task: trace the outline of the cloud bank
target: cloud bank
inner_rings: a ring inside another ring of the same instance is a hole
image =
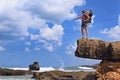
[[[100,32],[107,35],[107,37],[113,40],[120,40],[120,16],[119,14],[118,21],[118,25],[114,26],[116,27],[109,28],[111,29],[106,28],[102,31]]]
[[[62,37],[64,34],[64,29],[62,25],[60,24],[65,20],[67,20],[72,18],[76,16],[76,13],[75,13],[73,8],[76,6],[80,6],[84,4],[85,4],[85,0],[75,0],[77,1],[61,0],[58,1],[54,0],[17,0],[0,0],[0,37],[1,35],[0,41],[13,41],[22,37],[30,36],[31,38],[31,40],[36,40],[39,42],[44,44],[44,48],[45,48],[50,51],[53,51],[55,46],[61,46],[62,44]],[[28,31],[29,28],[36,29],[39,31],[38,34],[33,34],[29,32]],[[46,23],[48,22],[53,24],[53,26],[51,27]],[[26,50],[28,50],[27,47]],[[35,49],[38,50],[38,48]]]
[[[0,46],[0,51],[5,51],[6,49],[4,47]]]

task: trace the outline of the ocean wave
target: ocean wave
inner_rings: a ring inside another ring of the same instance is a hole
[[[70,72],[83,71],[94,71],[96,70],[90,67],[76,66],[72,66],[74,67],[66,67],[62,68],[52,67],[40,67],[40,70],[33,70],[33,72],[41,72],[52,71],[57,70],[61,71]],[[8,69],[19,70],[29,70],[29,68],[10,68]]]

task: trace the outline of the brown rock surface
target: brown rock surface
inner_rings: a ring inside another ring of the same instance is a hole
[[[97,59],[101,59],[99,60],[103,59],[118,60],[120,60],[120,41],[116,42],[106,42],[101,40],[89,39],[80,39],[78,40],[77,41],[77,47],[75,52],[75,56],[84,58]]]
[[[106,42],[101,40],[89,39],[80,39],[78,40],[77,41],[77,47],[75,52],[75,56],[84,58],[97,59],[102,60],[98,67],[96,69],[96,76],[99,78],[96,80],[120,80],[120,41],[112,42]]]
[[[97,80],[120,80],[120,61],[112,61],[104,60],[99,64],[99,66],[96,70],[96,74],[98,78],[99,76],[99,79]]]
[[[4,68],[0,68],[0,76],[10,76],[23,75],[28,75],[33,73],[31,71],[19,70],[8,69]]]
[[[39,79],[42,80],[96,80],[97,79],[94,73],[95,72],[70,72],[56,71],[48,71],[50,72],[46,72],[40,73]]]

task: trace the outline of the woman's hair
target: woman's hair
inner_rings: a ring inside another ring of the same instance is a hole
[[[85,10],[82,10],[82,13],[85,13]]]

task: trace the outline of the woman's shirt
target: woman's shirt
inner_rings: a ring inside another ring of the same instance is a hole
[[[90,18],[86,15],[88,14],[83,14],[81,18],[82,18],[82,23],[86,23],[87,21],[86,22],[87,18],[89,20],[88,18]]]

